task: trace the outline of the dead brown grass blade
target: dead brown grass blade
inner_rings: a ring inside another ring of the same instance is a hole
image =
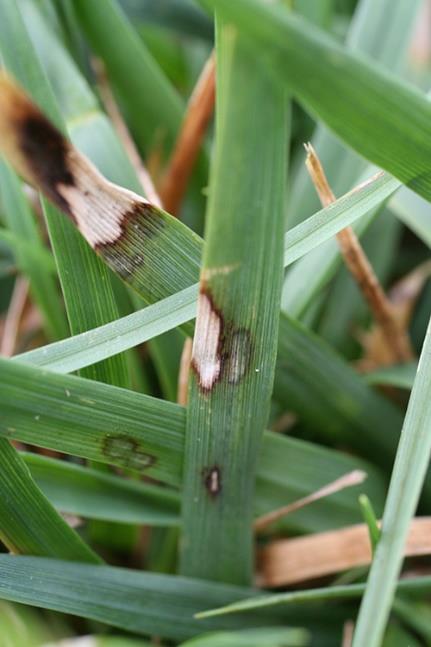
[[[371,550],[368,529],[365,523],[332,531],[291,539],[284,539],[271,542],[260,552],[259,569],[259,583],[265,587],[275,587],[289,585],[325,576],[361,566],[368,565],[371,561]],[[405,556],[417,556],[431,554],[431,517],[420,517],[413,520],[411,524],[405,548]]]
[[[292,503],[270,512],[256,519],[253,525],[255,531],[259,531],[278,520],[318,500],[329,496],[346,488],[358,485],[362,483],[367,478],[367,474],[363,471],[359,470],[355,470],[348,473],[316,491],[311,494]]]
[[[185,116],[174,149],[159,187],[161,197],[166,210],[173,215],[177,215],[181,205],[195,161],[199,152],[208,124],[212,116],[215,102],[215,57],[213,52],[205,65],[199,78],[189,102]]]
[[[356,282],[375,319],[379,324],[386,339],[388,348],[391,349],[393,363],[412,361],[413,353],[407,332],[401,325],[355,233],[351,227],[347,227],[337,234],[337,239],[346,265]],[[326,207],[337,201],[330,187],[317,154],[311,144],[306,144],[305,147],[307,152],[306,165],[320,199],[322,206]]]

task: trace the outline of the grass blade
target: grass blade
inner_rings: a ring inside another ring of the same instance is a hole
[[[85,467],[62,460],[58,460],[35,454],[26,453],[21,455],[37,484],[55,507],[63,512],[88,518],[109,521],[157,526],[170,526],[179,524],[179,497],[177,493],[168,489],[142,483]]]
[[[0,598],[90,618],[126,630],[142,634],[155,634],[168,639],[184,639],[209,630],[228,630],[280,624],[293,617],[296,625],[300,624],[303,616],[299,608],[287,612],[249,616],[235,616],[216,620],[198,621],[192,616],[204,607],[226,604],[254,594],[251,589],[175,576],[161,575],[105,566],[93,566],[40,558],[15,557],[0,555]]]
[[[251,61],[236,29],[217,21],[217,71],[216,148],[211,177],[205,245],[192,358],[192,367],[187,414],[183,498],[183,530],[181,568],[183,574],[242,584],[250,582],[252,571],[252,544],[253,484],[260,441],[267,422],[275,367],[279,305],[282,276],[282,236],[284,228],[284,197],[285,189],[287,100],[283,88],[279,89],[267,76],[266,72]],[[251,159],[259,160],[257,164],[248,164]]]
[[[431,105],[424,94],[390,74],[366,57],[352,54],[323,32],[308,24],[284,8],[254,0],[238,0],[234,3],[224,0],[204,0],[205,5],[217,8],[225,18],[231,20],[249,40],[288,85],[289,89],[310,111],[321,119],[344,141],[369,160],[388,171],[424,198],[431,199],[431,135],[429,127],[431,116]]]
[[[15,553],[24,553],[41,556],[55,557],[61,559],[90,562],[95,564],[101,560],[80,538],[57,513],[36,485],[18,452],[5,439],[0,439],[0,484],[1,488],[0,507],[0,536],[2,541],[8,549]]]
[[[404,544],[410,521],[415,511],[428,467],[431,451],[431,438],[429,431],[431,424],[431,401],[429,397],[429,385],[431,377],[431,322],[425,339],[400,440],[382,521],[381,536],[371,568],[364,598],[361,607],[355,632],[353,646],[358,647],[366,642],[370,647],[376,647],[380,644],[390,610],[398,575],[402,565]]]

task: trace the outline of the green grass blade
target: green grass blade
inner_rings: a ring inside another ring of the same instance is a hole
[[[364,56],[353,55],[321,31],[306,23],[284,8],[254,0],[237,0],[234,4],[228,0],[205,0],[204,4],[218,9],[227,19],[231,20],[252,43],[254,51],[259,52],[287,83],[290,90],[306,108],[323,120],[340,138],[369,160],[387,170],[414,191],[431,200],[431,133],[429,127],[431,116],[431,104],[424,95],[408,84],[404,83]]]
[[[174,639],[185,639],[206,631],[242,629],[269,625],[279,625],[291,619],[298,625],[304,616],[299,608],[280,613],[257,613],[253,616],[235,616],[214,620],[199,621],[193,618],[194,614],[206,607],[227,604],[253,594],[253,590],[229,585],[188,578],[140,572],[122,568],[78,564],[43,558],[16,557],[0,555],[0,598],[55,610],[96,620],[129,631],[142,634],[155,634],[163,638]]]
[[[0,506],[0,538],[7,548],[15,553],[25,553],[33,555],[54,557],[60,559],[83,561],[93,563],[100,561],[96,555],[67,524],[57,513],[34,482],[29,471],[18,452],[5,440],[0,439],[0,485],[1,489]]]
[[[214,632],[198,636],[184,643],[181,643],[180,647],[280,647],[287,645],[290,647],[304,647],[309,644],[309,635],[305,630],[292,628],[288,628],[284,629],[280,628],[264,627],[265,628],[240,630],[233,632]]]
[[[380,644],[390,610],[398,575],[402,565],[405,540],[410,522],[415,511],[428,467],[431,451],[431,436],[429,432],[431,425],[431,400],[429,396],[429,387],[431,376],[431,322],[425,339],[404,423],[393,471],[381,527],[381,536],[371,568],[364,598],[361,607],[355,632],[353,646],[360,647],[365,642],[371,647],[376,647]]]
[[[0,402],[2,406],[2,415],[0,421],[0,434],[7,438],[14,438],[94,460],[137,470],[145,470],[150,476],[177,485],[180,481],[183,438],[181,432],[184,428],[184,411],[178,405],[86,379],[50,373],[41,369],[0,358]]]
[[[111,278],[105,265],[100,261],[71,224],[50,204],[44,202],[44,206],[50,238],[53,248],[72,332],[79,333],[117,318],[119,314],[112,289]],[[0,49],[7,70],[14,75],[33,96],[59,127],[63,126],[61,117],[50,87],[34,50],[17,5],[4,0],[0,4]],[[127,370],[124,357],[118,356],[107,360],[87,370],[87,375],[103,381],[124,385],[128,383]],[[104,285],[104,292],[100,292],[100,285]]]
[[[27,255],[24,249],[18,253],[17,258],[19,268],[29,281],[31,294],[42,314],[45,330],[49,338],[53,340],[62,338],[67,335],[68,329],[64,308],[61,302],[58,287],[50,267],[45,264],[39,262],[37,252],[45,253],[46,251],[28,202],[24,194],[20,181],[8,166],[3,161],[0,165],[0,188],[5,219],[8,227],[18,238],[25,240],[32,252]]]
[[[280,321],[280,331],[277,368],[274,392],[275,398],[288,409],[292,409],[306,425],[327,442],[336,443],[348,443],[352,448],[385,467],[390,467],[395,453],[398,435],[402,425],[402,413],[393,405],[371,389],[345,360],[313,333],[294,320],[282,315]],[[382,428],[382,420],[385,420],[385,428]],[[387,433],[384,429],[390,429],[392,433]]]
[[[162,143],[168,151],[175,140],[182,118],[183,104],[177,91],[172,87],[163,74],[115,0],[106,0],[102,5],[96,0],[74,0],[74,5],[79,21],[91,44],[104,61],[107,67],[111,81],[120,94],[122,101],[127,107],[127,115],[130,120],[136,138],[144,150],[150,151]],[[106,38],[106,33],[116,33],[117,46],[113,47]]]
[[[0,424],[0,435],[105,463],[132,468],[176,486],[181,486],[184,455],[185,410],[180,406],[114,387],[71,376],[63,376],[7,360],[0,360],[0,402],[2,413]],[[322,485],[354,469],[362,469],[369,475],[362,489],[381,510],[386,486],[377,470],[365,462],[328,449],[316,447],[306,442],[265,432],[257,479],[256,514],[262,514],[319,489]],[[352,523],[358,518],[356,496],[346,490],[286,518],[286,524],[296,529],[316,531]],[[148,454],[155,458],[151,466],[146,459]],[[303,474],[308,474],[307,483],[303,482]],[[291,470],[285,470],[286,464],[291,464]]]
[[[19,356],[20,360],[46,367],[59,372],[71,372],[142,343],[160,334],[185,323],[195,318],[198,286],[194,285],[136,313],[69,339],[34,350]],[[381,175],[358,189],[344,196],[331,206],[320,211],[285,234],[284,251],[284,265],[289,265],[317,247],[345,226],[362,217],[373,207],[393,193],[400,184],[388,175]]]
[[[411,31],[420,6],[420,0],[415,0],[407,3],[403,0],[359,0],[349,26],[345,45],[353,52],[362,53],[372,57],[374,61],[397,73],[405,63],[406,54],[411,38]],[[366,162],[344,145],[322,124],[317,124],[312,140],[312,144],[318,154],[335,195],[341,195],[351,188],[365,169]],[[311,212],[318,208],[319,200],[304,163],[304,156],[302,150],[298,155],[296,171],[291,182],[287,210],[289,227],[301,221]]]
[[[123,478],[68,462],[39,455],[26,453],[21,455],[30,471],[33,478],[44,494],[57,509],[63,512],[89,518],[122,523],[145,524],[156,526],[170,526],[179,524],[179,497],[177,493],[168,489]]]
[[[366,586],[363,582],[359,584],[345,585],[337,585],[323,588],[309,589],[301,591],[284,592],[272,595],[268,595],[241,601],[228,606],[199,613],[197,617],[212,617],[229,613],[233,613],[286,604],[316,602],[335,600],[352,599],[360,599],[364,592]],[[401,580],[397,582],[397,591],[407,593],[412,596],[425,594],[429,592],[431,588],[431,577],[427,576]]]
[[[413,385],[417,370],[417,363],[407,363],[409,364],[400,365],[378,369],[372,372],[368,373],[364,376],[368,384],[375,385],[385,385],[410,390]]]
[[[212,23],[206,14],[190,0],[165,0],[162,5],[151,0],[144,0],[138,3],[133,0],[120,0],[120,5],[131,21],[135,21],[148,22],[176,30],[180,33],[211,41],[213,38],[213,27]]]
[[[431,248],[431,208],[430,203],[408,189],[404,188],[396,193],[389,203],[389,207],[398,218],[429,247]]]
[[[217,86],[215,155],[211,175],[204,255],[193,349],[192,368],[187,414],[183,496],[183,526],[181,570],[184,574],[240,584],[248,583],[252,576],[252,522],[254,481],[259,446],[267,422],[275,367],[282,272],[285,179],[286,175],[287,103],[285,92],[268,79],[267,71],[251,61],[237,31],[229,25],[217,21]]]

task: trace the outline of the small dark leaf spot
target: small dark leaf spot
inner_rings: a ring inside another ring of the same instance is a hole
[[[144,452],[138,440],[126,435],[108,435],[104,437],[102,445],[102,453],[106,456],[111,459],[117,464],[132,469],[140,470],[150,467],[156,462],[156,458],[152,455]]]
[[[221,478],[221,472],[220,468],[216,465],[209,468],[204,468],[203,473],[203,479],[204,485],[207,491],[212,498],[215,498],[220,492],[222,487]]]

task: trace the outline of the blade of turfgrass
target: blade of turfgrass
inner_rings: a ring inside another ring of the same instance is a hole
[[[431,117],[431,105],[426,96],[376,65],[371,59],[350,53],[323,32],[305,22],[283,7],[254,0],[238,0],[232,4],[229,0],[202,0],[202,4],[215,8],[227,19],[232,21],[249,40],[249,44],[285,81],[293,95],[311,112],[326,123],[340,138],[369,160],[390,172],[410,188],[427,199],[431,199],[431,132],[429,128]]]
[[[63,559],[96,563],[100,561],[96,555],[67,524],[55,510],[33,480],[28,469],[15,449],[11,446],[7,440],[0,439],[0,485],[1,489],[0,506],[0,537],[5,546],[14,553],[27,553],[33,555],[55,557],[59,559]]]
[[[47,264],[39,264],[36,253],[26,254],[25,249],[17,252],[17,261],[19,269],[29,281],[31,294],[42,315],[46,333],[51,340],[60,339],[67,335],[68,327],[54,275]],[[9,230],[25,241],[32,250],[48,253],[44,246],[32,212],[19,180],[10,168],[3,161],[0,165],[0,188],[2,199],[4,218]]]
[[[177,493],[169,489],[155,486],[124,478],[65,461],[34,454],[26,453],[21,455],[33,478],[44,494],[57,509],[67,513],[93,519],[138,524],[148,524],[154,526],[170,526],[179,524],[179,497]]]
[[[120,0],[120,5],[129,18],[129,20],[153,23],[168,28],[176,30],[179,34],[192,36],[210,41],[213,39],[213,26],[212,22],[204,12],[190,0],[165,0],[162,5],[152,2],[152,0],[145,0],[137,4],[134,0]]]
[[[213,632],[204,634],[196,637],[184,643],[181,643],[180,647],[279,647],[285,645],[292,647],[304,647],[310,644],[309,641],[310,637],[307,631],[303,629],[289,628],[284,628],[263,627],[256,629],[247,629],[231,632]]]
[[[0,102],[3,108],[0,129],[3,133],[2,147],[23,175],[39,188],[70,216],[89,243],[119,275],[133,287],[149,302],[155,301],[188,286],[197,280],[200,251],[200,239],[184,225],[138,195],[109,183],[78,150],[73,147],[16,85],[3,75],[0,81]],[[43,143],[48,136],[53,143],[52,147],[45,147]],[[19,105],[22,118],[14,119]],[[37,168],[45,169],[43,174],[37,173]],[[26,124],[37,124],[30,130]],[[166,253],[161,253],[161,246]]]
[[[91,203],[91,196],[83,199],[83,207],[71,212],[78,221],[80,228],[109,264],[148,301],[155,301],[189,285],[197,278],[201,240],[182,224],[137,196],[108,184],[89,167],[88,162],[63,140],[59,140],[76,161],[70,171],[77,174],[76,181],[81,185],[77,192],[77,198],[84,190],[105,198],[100,207],[100,218],[104,218],[112,208],[111,222],[114,232],[104,226],[102,233],[98,229],[97,218],[89,221],[85,205]],[[379,200],[397,188],[397,181],[387,176],[380,176],[339,200],[326,214],[327,222],[322,217],[323,211],[308,226],[304,222],[293,232],[289,232],[290,262],[305,251],[304,247],[312,242],[314,229],[315,242],[320,241],[325,230],[329,234],[344,209],[346,218],[354,218],[359,214],[354,210],[355,200],[369,202],[370,209],[380,189]],[[25,174],[29,175],[36,183],[41,184],[41,178],[34,177],[28,164],[37,159],[49,165],[58,164],[34,141],[35,150],[31,158],[23,160],[15,141],[9,150]],[[39,118],[43,119],[18,91],[12,88],[12,94]],[[66,198],[45,183],[44,189],[58,202],[63,203]],[[12,87],[4,80],[3,100],[7,102]],[[4,126],[9,130],[10,122],[4,114]],[[116,243],[120,231],[124,232]],[[103,239],[105,243],[97,243]]]
[[[67,220],[63,218],[53,206],[43,201],[47,224],[63,292],[72,333],[79,333],[117,318],[119,314],[107,268],[100,262]],[[6,69],[15,76],[39,103],[61,130],[65,128],[49,84],[43,71],[25,26],[17,4],[2,0],[0,4],[0,49]],[[124,357],[118,355],[86,370],[86,375],[99,380],[120,385],[128,385],[127,368]],[[43,160],[36,163],[36,168],[42,168]],[[54,171],[58,179],[59,167],[55,166]],[[46,143],[47,130],[41,138]],[[104,286],[103,294],[100,285]]]
[[[192,367],[187,413],[182,505],[183,527],[180,569],[183,574],[239,584],[249,583],[252,576],[252,536],[251,529],[255,472],[260,442],[267,422],[275,367],[282,273],[286,153],[288,105],[285,92],[268,79],[266,71],[251,61],[236,29],[216,18],[217,99],[215,156],[211,173],[205,244],[192,357]]]
[[[359,0],[348,29],[345,45],[351,52],[362,53],[372,57],[374,61],[397,73],[406,62],[406,55],[411,39],[411,33],[421,4],[421,0],[413,0],[407,3],[403,0]],[[317,124],[312,139],[313,146],[317,151],[335,194],[343,194],[352,187],[366,167],[366,162],[351,150],[345,146],[323,124]],[[301,220],[318,207],[318,202],[310,184],[306,170],[302,164],[302,154],[290,185],[287,208],[289,228]]]
[[[253,589],[182,577],[140,572],[122,568],[86,565],[44,558],[19,557],[0,555],[0,598],[41,607],[96,620],[125,630],[143,634],[154,634],[164,638],[178,640],[194,636],[204,631],[242,629],[268,625],[279,626],[294,621],[296,627],[307,618],[308,613],[303,613],[300,607],[252,616],[234,616],[217,620],[199,621],[192,616],[205,606],[225,605],[254,594]],[[311,630],[322,627],[324,617],[327,622],[329,614],[316,611],[312,620],[307,623]]]
[[[184,454],[185,410],[178,405],[107,385],[72,376],[63,376],[7,360],[0,360],[0,402],[2,413],[0,421],[0,435],[94,460],[137,470],[176,486],[181,486]],[[367,472],[368,477],[363,489],[380,510],[384,495],[384,483],[375,468],[365,462],[297,440],[266,431],[258,474],[258,486],[256,502],[257,513],[261,514],[302,496],[353,469],[361,469]],[[340,492],[329,500],[294,514],[288,522],[300,529],[326,529],[329,518],[332,524],[352,523],[357,517],[356,497]],[[288,473],[284,467],[288,462],[292,466]],[[304,486],[304,473],[308,477]]]
[[[327,442],[341,445],[346,443],[357,451],[389,469],[392,464],[399,431],[402,425],[402,413],[391,403],[372,390],[345,360],[334,351],[330,346],[301,324],[282,314],[280,321],[277,368],[274,389],[274,397],[287,409],[296,413],[305,426]],[[383,429],[381,420],[385,420],[385,428],[392,430],[389,434]]]
[[[402,565],[404,544],[410,521],[414,514],[426,474],[431,452],[431,438],[429,431],[431,424],[431,401],[429,395],[429,387],[431,376],[431,322],[430,322],[424,343],[402,431],[382,521],[381,536],[371,568],[354,635],[353,645],[358,647],[366,642],[370,647],[376,647],[380,644],[393,598],[398,575]]]
[[[227,606],[198,613],[195,617],[202,618],[253,610],[260,608],[296,603],[303,603],[324,602],[334,600],[353,599],[357,599],[361,598],[365,590],[366,584],[363,583],[348,585],[339,585],[330,587],[311,589],[289,592],[257,597],[235,603]],[[415,577],[415,578],[399,580],[397,583],[397,592],[403,592],[413,597],[426,595],[431,589],[431,576]]]
[[[17,356],[18,360],[36,364],[60,372],[72,372],[139,344],[195,318],[198,286],[194,285],[138,312],[98,328],[51,345]],[[322,210],[290,231],[285,236],[284,264],[287,266],[305,255],[345,226],[367,213],[373,206],[396,190],[400,183],[386,175],[379,176],[338,200],[334,205]]]

